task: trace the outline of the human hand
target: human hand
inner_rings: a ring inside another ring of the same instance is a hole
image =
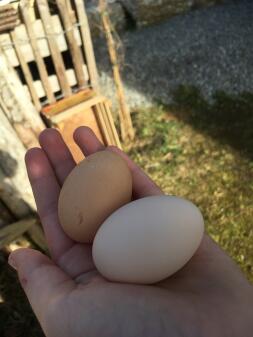
[[[55,129],[46,129],[40,136],[41,149],[35,148],[28,151],[26,157],[27,170],[50,252],[51,259],[37,251],[30,249],[19,249],[10,255],[9,262],[17,271],[22,286],[37,317],[47,337],[157,337],[161,336],[214,337],[252,337],[253,325],[252,315],[253,303],[253,292],[252,287],[232,260],[206,235],[194,257],[178,272],[166,280],[150,286],[115,283],[107,281],[97,272],[92,260],[90,245],[77,243],[71,240],[63,231],[59,223],[57,211],[58,198],[61,186],[67,176],[76,165],[60,134]],[[133,195],[135,199],[151,195],[161,195],[162,191],[121,151],[115,148],[109,148],[110,151],[115,151],[126,160],[133,176]],[[74,139],[86,156],[105,148],[87,127],[80,127],[75,132]]]

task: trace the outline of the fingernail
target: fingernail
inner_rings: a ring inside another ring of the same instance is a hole
[[[10,255],[8,259],[8,263],[13,269],[17,270],[17,266],[15,261],[11,255]]]

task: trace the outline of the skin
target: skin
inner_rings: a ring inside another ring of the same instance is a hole
[[[66,177],[76,165],[60,134],[55,129],[47,129],[40,134],[40,148],[34,148],[28,151],[26,157],[27,170],[50,252],[51,258],[31,249],[18,249],[10,255],[9,262],[17,271],[22,286],[46,336],[51,337],[143,337],[158,337],[162,336],[179,337],[251,337],[253,332],[252,312],[253,308],[253,288],[232,260],[206,234],[195,255],[184,268],[171,277],[155,285],[147,286],[108,282],[97,272],[92,261],[90,245],[73,242],[62,230],[58,220],[57,205],[60,189]],[[161,195],[162,192],[149,177],[128,158],[125,154],[115,147],[108,147],[107,151],[115,151],[125,159],[132,173],[133,179],[133,198],[140,198],[151,195]],[[74,134],[75,141],[86,156],[105,148],[89,128],[79,127]]]

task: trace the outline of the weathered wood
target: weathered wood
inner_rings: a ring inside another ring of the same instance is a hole
[[[120,141],[119,138],[115,125],[112,115],[111,111],[110,104],[109,100],[106,100],[104,103],[106,117],[108,118],[110,127],[111,128],[113,144],[117,146],[121,149],[122,149],[122,146]]]
[[[69,10],[70,18],[71,22],[73,25],[77,23],[77,19],[75,13],[75,12],[72,7],[72,3],[71,5],[72,0],[65,0],[65,2],[68,12]]]
[[[35,209],[35,204],[30,185],[27,177],[24,160],[25,152],[26,152],[24,147],[8,120],[0,106],[0,152],[1,156],[0,165],[0,197],[13,214],[18,218],[21,218],[30,213],[31,209]]]
[[[7,5],[0,6],[0,12],[5,12],[11,10],[15,9],[14,8],[13,5],[9,4],[5,4]]]
[[[28,230],[38,223],[38,219],[29,217],[11,224],[0,229],[0,249],[1,249],[12,242],[13,241],[17,239]]]
[[[14,21],[16,22],[7,23],[2,25],[0,25],[0,32],[5,32],[11,30],[17,26],[19,26],[17,25],[21,22],[18,20]]]
[[[69,8],[68,9],[69,5],[66,4],[66,0],[56,0],[57,5],[63,22],[66,33],[66,37],[69,45],[69,49],[71,54],[76,77],[79,88],[83,88],[86,84],[85,78],[83,73],[82,64],[84,63],[80,48],[79,47],[75,38],[73,30],[73,26],[71,20]]]
[[[92,88],[96,89],[97,90],[99,89],[98,84],[98,76],[95,58],[93,48],[88,21],[87,15],[85,10],[84,1],[85,0],[74,0],[75,2],[78,18],[78,19],[81,24],[80,28],[81,32],[82,39],[83,45],[83,49],[87,64],[90,81]]]
[[[21,1],[20,5],[20,9],[22,14],[23,20],[24,21],[33,51],[35,59],[38,69],[44,90],[45,90],[47,97],[49,103],[52,103],[56,101],[52,90],[48,79],[48,75],[44,60],[41,55],[39,49],[34,30],[33,26],[33,22],[30,20],[29,7],[27,6],[27,2]]]
[[[39,115],[29,97],[26,93],[15,71],[8,61],[4,54],[0,48],[0,103],[2,110],[8,118],[10,124],[13,126],[26,148],[37,145],[37,136],[45,127]]]
[[[11,34],[12,40],[14,44],[15,50],[21,66],[26,82],[27,82],[30,93],[35,106],[38,111],[40,111],[41,108],[41,104],[38,96],[34,87],[34,83],[33,80],[29,67],[25,61],[23,55],[16,37],[15,31],[13,31],[9,34]]]
[[[66,71],[62,56],[60,52],[54,36],[55,32],[52,24],[51,17],[47,1],[45,0],[37,0],[37,3],[41,18],[44,28],[47,36],[48,34],[48,41],[50,49],[56,72],[58,80],[60,84],[62,92],[65,97],[70,96],[72,92],[70,87],[68,83],[65,71]]]
[[[106,132],[108,136],[108,138],[106,144],[107,145],[112,145],[114,144],[113,140],[113,136],[109,120],[108,120],[105,108],[105,100],[99,104],[99,107],[101,111],[101,113],[103,117],[106,127]]]
[[[106,128],[106,124],[104,118],[103,113],[101,109],[99,104],[98,104],[94,106],[93,105],[93,110],[100,130],[102,135],[103,141],[103,143],[107,146],[110,141],[110,137],[108,133]]]
[[[12,126],[15,130],[18,136],[26,148],[34,147],[39,145],[38,142],[37,137],[31,129],[26,127],[24,124],[14,122],[12,125]],[[10,115],[9,114],[9,112],[4,101],[3,102],[2,97],[0,97],[0,105],[2,109],[6,116]]]
[[[48,79],[51,87],[54,93],[58,93],[61,89],[56,75],[50,75]],[[35,88],[38,96],[40,98],[46,97],[46,93],[45,92],[41,81],[40,80],[36,80],[34,83]],[[77,84],[75,75],[73,69],[70,69],[66,70],[66,75],[70,86],[74,86]],[[29,96],[30,95],[29,91],[26,85],[24,85],[24,87]],[[86,65],[83,65],[83,70],[86,74],[87,72]],[[61,98],[65,97],[62,95],[61,95],[62,96]],[[67,96],[70,97],[72,96]]]
[[[112,35],[111,28],[111,24],[107,8],[106,0],[99,0],[99,5],[101,13],[102,21],[106,37],[108,48],[110,58],[113,69],[114,80],[115,82],[118,99],[120,107],[119,113],[121,130],[121,135],[123,140],[132,140],[134,137],[134,131],[130,114],[129,110],[126,103],[123,86],[120,73],[115,43]]]
[[[51,55],[44,28],[42,22],[39,18],[38,20],[34,21],[33,26],[40,54],[43,58],[47,57]],[[26,62],[34,61],[34,55],[24,23],[15,28],[16,30],[16,34],[20,43],[20,47],[24,55]],[[55,35],[54,37],[60,52],[66,51],[68,48],[63,32],[59,17],[58,15],[52,15],[51,18],[54,29]],[[15,54],[15,52],[10,39],[9,34],[5,33],[0,35],[0,42],[8,57],[13,67],[19,66],[19,62]],[[74,27],[74,33],[78,46],[81,46],[81,39],[79,31],[77,27]]]
[[[42,109],[42,114],[44,114],[49,117],[57,114],[80,103],[84,101],[89,99],[95,95],[94,91],[90,89],[86,89],[79,92],[67,98],[65,98],[52,105],[47,106]]]
[[[8,16],[0,19],[0,24],[1,26],[9,23],[14,23],[14,25],[19,18],[17,14],[13,14],[15,15]]]
[[[13,8],[11,8],[11,9],[7,11],[1,12],[1,9],[0,12],[0,19],[2,18],[6,18],[8,17],[17,15],[17,11]]]
[[[67,108],[63,104],[64,110],[57,113],[52,115],[52,111],[49,109],[42,110],[42,114],[47,118],[48,125],[59,129],[61,132],[65,141],[68,145],[76,161],[79,162],[84,157],[73,140],[73,132],[78,126],[85,125],[90,127],[101,141],[106,145],[119,145],[116,141],[112,131],[113,127],[110,123],[114,123],[112,119],[108,118],[108,113],[103,105],[106,101],[106,98],[100,95],[98,95],[88,99],[86,98],[78,104],[76,104]],[[56,102],[55,106],[57,106]]]
[[[68,118],[72,115],[76,113],[77,106],[75,106],[71,108],[60,113],[56,115],[51,117],[51,119],[53,123],[57,123],[66,118]],[[99,95],[81,103],[79,105],[81,104],[82,106],[83,111],[92,107],[104,100],[105,100],[105,97]]]

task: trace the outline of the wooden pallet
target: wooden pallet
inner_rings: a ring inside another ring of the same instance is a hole
[[[71,96],[73,92],[90,87],[97,88],[97,70],[92,45],[88,23],[83,0],[73,0],[74,7],[72,8],[69,0],[56,0],[57,9],[59,14],[51,14],[48,1],[44,0],[36,0],[34,3],[36,11],[30,5],[30,1],[26,0],[21,0],[19,8],[20,19],[22,23],[12,31],[0,35],[0,43],[11,64],[19,72],[26,90],[30,95],[38,111],[46,104],[51,104],[59,99]],[[33,9],[34,15],[30,14]]]

